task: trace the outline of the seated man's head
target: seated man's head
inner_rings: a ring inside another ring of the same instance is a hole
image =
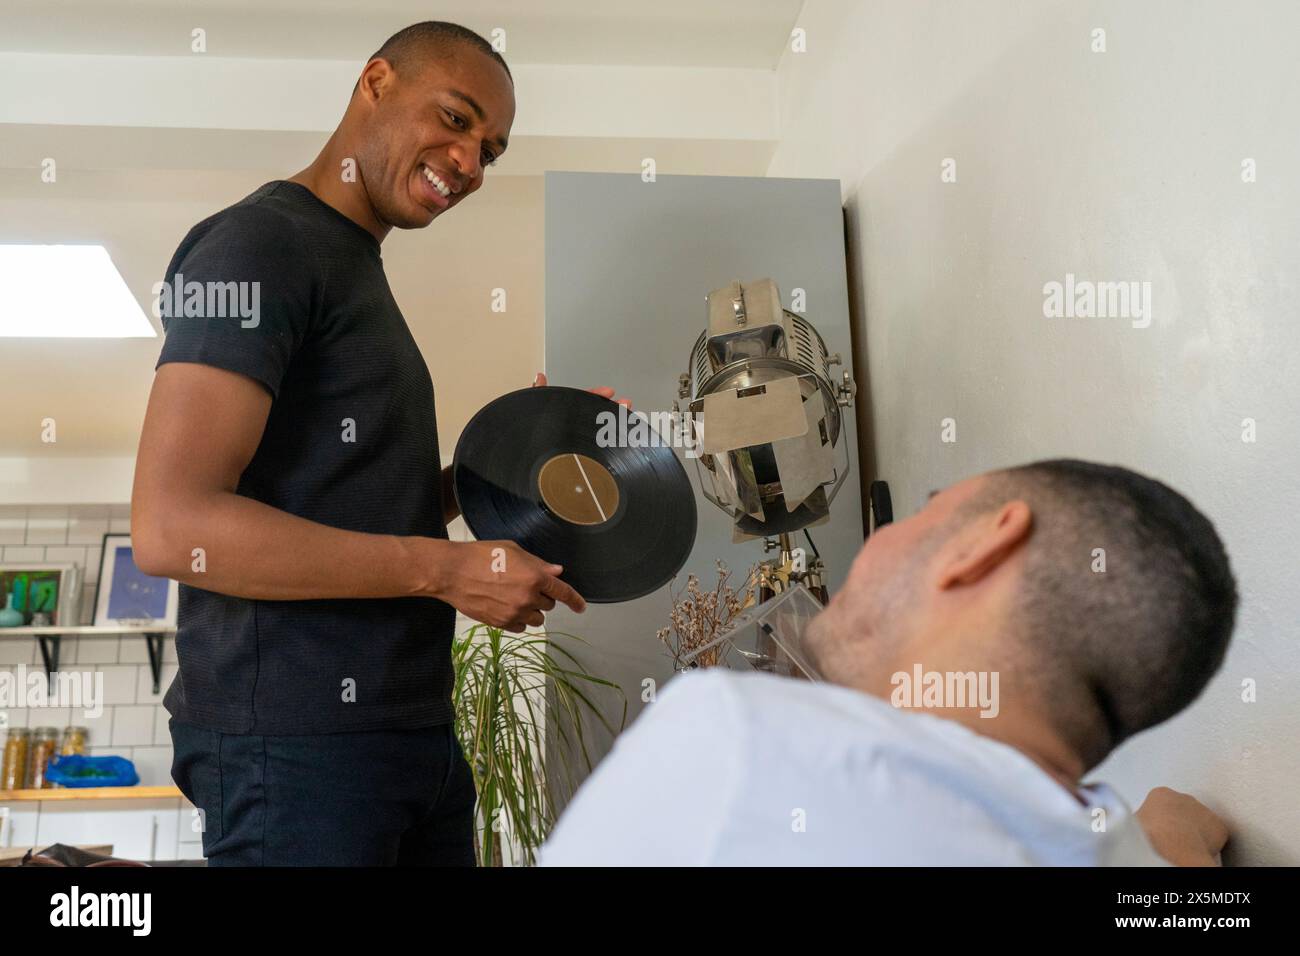
[[[1118,467],[1059,459],[976,476],[934,494],[920,513],[874,532],[857,557],[842,588],[809,628],[808,645],[827,679],[889,698],[892,674],[914,671],[998,672],[1002,715],[992,721],[1040,721],[1069,749],[1080,772],[1097,764],[1124,739],[1171,717],[1193,702],[1221,664],[1233,627],[1238,598],[1225,550],[1211,523],[1183,497],[1165,485]],[[1018,736],[979,726],[995,737]]]

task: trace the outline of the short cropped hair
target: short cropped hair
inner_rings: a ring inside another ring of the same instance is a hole
[[[452,56],[458,46],[467,45],[488,56],[501,66],[513,83],[513,78],[504,59],[485,38],[475,32],[457,24],[443,21],[424,21],[404,28],[389,38],[369,59],[383,58],[400,74],[404,69],[413,68],[417,71],[428,59]]]
[[[959,512],[995,510],[1010,500],[1025,500],[1033,514],[1021,594],[1015,612],[1018,647],[1032,659],[1025,663],[1042,675],[1064,735],[1093,766],[1122,741],[1177,714],[1195,700],[1220,667],[1234,628],[1239,595],[1226,551],[1212,523],[1183,496],[1165,484],[1122,467],[1061,458],[990,473],[984,485]],[[1104,725],[1106,741],[1096,732]]]

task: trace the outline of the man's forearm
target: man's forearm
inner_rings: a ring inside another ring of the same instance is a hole
[[[293,515],[231,492],[219,492],[195,501],[173,504],[167,518],[151,522],[146,515],[133,520],[133,538],[143,570],[213,592],[251,599],[290,600],[435,596],[442,590],[441,569],[448,566],[451,543],[437,539],[363,533],[337,529]]]

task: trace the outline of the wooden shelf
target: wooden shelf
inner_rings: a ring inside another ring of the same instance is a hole
[[[0,803],[7,802],[69,800],[140,799],[155,799],[178,798],[184,796],[176,786],[131,786],[129,787],[98,787],[74,788],[0,790]]]

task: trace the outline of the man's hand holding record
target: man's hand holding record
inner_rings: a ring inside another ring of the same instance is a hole
[[[544,613],[553,609],[559,601],[579,613],[585,610],[586,602],[572,587],[561,580],[562,566],[548,563],[527,552],[511,540],[469,542],[461,545],[460,559],[450,571],[445,591],[455,595],[455,606],[470,619],[513,632],[521,632],[527,627],[544,624]]]

